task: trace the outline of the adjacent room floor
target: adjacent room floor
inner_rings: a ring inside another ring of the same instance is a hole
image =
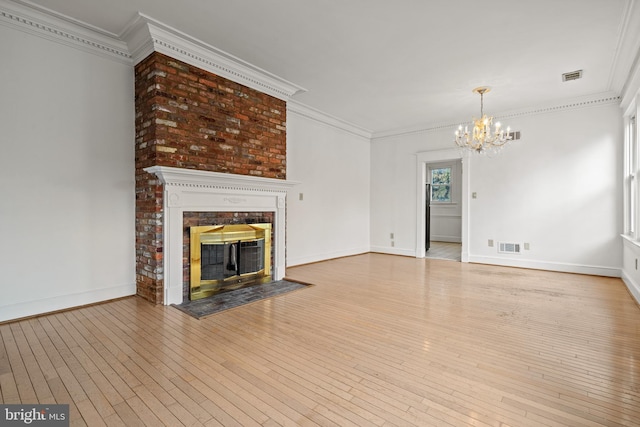
[[[425,257],[435,259],[441,259],[457,261],[461,261],[461,243],[443,242],[430,241],[430,249],[426,252]]]
[[[287,269],[288,278],[314,284],[301,290],[246,305],[198,320],[173,307],[154,305],[135,297],[0,325],[0,401],[4,403],[69,403],[72,426],[158,425],[253,426],[640,426],[640,310],[620,279],[375,254],[365,254]]]

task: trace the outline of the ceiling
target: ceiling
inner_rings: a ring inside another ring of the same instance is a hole
[[[629,14],[638,9],[635,0],[401,0],[393,1],[369,0],[319,1],[315,0],[34,0],[29,3],[96,27],[117,37],[139,12],[306,89],[292,99],[373,133],[437,123],[455,123],[468,120],[479,112],[479,96],[472,93],[473,87],[491,85],[492,91],[485,96],[485,111],[494,114],[607,92],[620,93],[637,52],[629,59],[623,49],[629,37]],[[583,69],[583,79],[562,83],[561,74]]]

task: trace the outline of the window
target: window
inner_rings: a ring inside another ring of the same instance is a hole
[[[450,165],[445,167],[439,167],[430,169],[431,198],[431,202],[452,203],[451,194],[451,175],[452,169]]]
[[[627,124],[625,158],[625,233],[630,237],[635,239],[639,237],[637,228],[638,202],[637,194],[638,190],[638,148],[636,116],[631,116]]]

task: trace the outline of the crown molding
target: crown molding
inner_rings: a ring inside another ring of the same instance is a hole
[[[528,107],[521,109],[508,111],[494,115],[498,119],[506,119],[554,112],[568,110],[572,110],[596,106],[612,104],[619,105],[621,98],[619,94],[610,91],[601,93],[561,100],[560,100],[536,107],[537,106]]]
[[[625,112],[631,107],[640,91],[640,5],[637,1],[633,1],[629,6],[629,10],[625,24],[625,35],[623,38],[627,43],[620,46],[618,50],[614,67],[618,72],[618,85],[622,87],[620,93],[622,94],[621,107]],[[619,65],[623,59],[620,58],[625,58],[627,62],[626,66]],[[628,71],[625,75],[618,70]]]
[[[613,92],[605,92],[586,96],[561,100],[544,105],[506,111],[492,115],[497,119],[504,120],[512,118],[579,109],[602,105],[613,104],[620,105],[621,96]],[[466,122],[440,122],[438,123],[424,124],[406,128],[377,132],[373,134],[372,140],[388,138],[410,134],[431,132],[445,129],[449,129],[453,130]]]
[[[158,52],[210,72],[227,79],[286,101],[295,94],[307,91],[304,88],[279,77],[223,51],[145,15],[139,13],[125,28],[120,37],[126,42],[132,55],[134,64],[137,64],[153,52]]]
[[[608,87],[612,90],[624,95],[629,84],[629,77],[637,67],[638,59],[640,55],[640,4],[635,0],[626,0],[620,23],[620,27],[618,31],[618,42],[616,46],[614,60],[612,66]]]
[[[100,29],[59,14],[54,11],[31,3],[25,0],[0,0],[0,24],[78,49],[116,60],[129,65],[138,63],[155,51],[162,53],[230,80],[285,101],[296,94],[307,90],[238,58],[142,14],[136,15],[121,34],[115,35]]]
[[[456,129],[461,123],[438,122],[436,123],[426,123],[407,127],[375,132],[372,136],[372,140],[396,137],[399,136],[403,136],[409,134],[433,132],[444,129]]]
[[[0,0],[0,24],[9,27],[52,41],[87,52],[95,54],[127,64],[131,64],[131,56],[126,44],[113,36],[96,28],[91,27],[69,18],[60,16],[47,9],[35,6],[25,1],[16,1]]]
[[[296,101],[289,100],[287,103],[287,117],[291,113],[316,121],[322,124],[342,130],[352,134],[369,140],[372,136],[372,132],[351,123],[325,113]]]

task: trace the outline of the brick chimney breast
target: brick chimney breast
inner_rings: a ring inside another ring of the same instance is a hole
[[[163,188],[157,177],[142,170],[152,166],[163,166],[286,180],[286,102],[159,53],[155,51],[135,66],[135,123],[136,135],[135,148],[136,180],[136,262],[137,294],[159,305],[164,300],[163,243]]]

